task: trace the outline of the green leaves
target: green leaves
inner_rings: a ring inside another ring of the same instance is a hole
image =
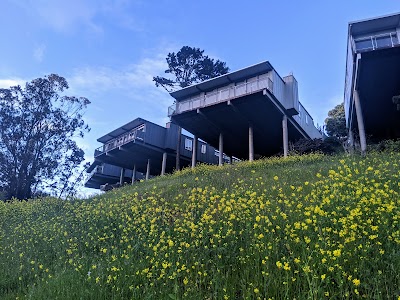
[[[73,172],[83,160],[84,152],[75,144],[74,137],[81,136],[90,129],[82,119],[82,111],[90,102],[87,98],[59,95],[69,87],[65,78],[55,74],[51,74],[42,78],[38,78],[27,83],[23,89],[19,86],[0,90],[0,188],[6,191],[8,199],[15,197],[19,199],[26,199],[31,197],[33,193],[50,187],[53,191],[61,196],[62,191],[68,191],[66,187]]]
[[[325,128],[328,135],[332,137],[334,137],[340,139],[347,137],[346,118],[345,119],[344,103],[342,103],[338,105],[333,109],[328,112],[328,118],[325,119],[326,126]]]
[[[161,86],[169,92],[171,92],[177,89],[186,87],[190,85],[228,73],[229,69],[226,65],[226,63],[219,60],[215,60],[204,54],[204,50],[199,50],[201,49],[187,46],[183,46],[177,53],[173,52],[168,54],[166,60],[168,64],[168,69],[164,71],[167,74],[171,74],[173,78],[168,78],[157,76],[152,78],[157,87]]]

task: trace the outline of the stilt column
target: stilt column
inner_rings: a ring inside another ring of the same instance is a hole
[[[253,133],[253,129],[252,125],[249,125],[249,161],[253,161],[254,159],[254,146]]]
[[[134,164],[132,174],[132,185],[135,181],[136,179],[136,164]]]
[[[123,185],[124,181],[125,172],[125,168],[121,168],[120,179],[119,183],[121,184],[119,185]]]
[[[287,157],[288,155],[288,133],[287,116],[285,115],[284,114],[282,122],[283,136],[283,147],[284,157]]]
[[[195,135],[193,140],[192,151],[192,162],[191,166],[193,169],[196,165],[197,161],[197,151],[198,139],[196,135]]]
[[[165,175],[166,166],[167,158],[167,152],[164,152],[163,154],[162,163],[161,176]]]
[[[358,126],[360,139],[361,153],[364,155],[366,152],[366,137],[363,118],[362,109],[358,92],[357,90],[354,90],[354,99]]]
[[[150,159],[148,159],[147,164],[146,176],[146,180],[148,180],[150,175]]]
[[[220,133],[219,138],[219,166],[222,166],[223,164],[223,135],[224,134]]]

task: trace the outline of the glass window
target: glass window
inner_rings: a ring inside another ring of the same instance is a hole
[[[191,139],[185,138],[185,149],[189,151],[192,151],[192,145],[193,141]]]
[[[367,39],[355,41],[356,49],[358,51],[372,50],[374,48],[373,45],[371,38],[369,38]]]
[[[309,121],[308,120],[308,115],[306,113],[305,118],[306,123],[307,125]]]
[[[390,35],[386,36],[378,37],[376,37],[376,44],[378,48],[388,47],[392,47],[392,41]]]
[[[204,144],[202,144],[201,147],[201,153],[205,154],[206,153],[206,149],[208,147]]]

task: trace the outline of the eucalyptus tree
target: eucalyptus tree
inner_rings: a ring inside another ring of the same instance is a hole
[[[83,119],[83,111],[90,102],[85,97],[66,96],[65,92],[68,88],[68,84],[65,78],[55,74],[51,74],[42,78],[38,78],[26,83],[24,87],[14,86],[7,89],[0,89],[0,190],[3,190],[7,198],[27,199],[38,193],[45,191],[50,191],[60,197],[71,192],[74,184],[70,179],[84,159],[84,151],[76,144],[76,138],[84,136],[90,129]]]

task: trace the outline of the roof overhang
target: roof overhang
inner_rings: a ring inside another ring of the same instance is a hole
[[[239,70],[219,76],[185,88],[173,92],[169,94],[178,101],[178,102],[191,96],[197,94],[201,92],[205,92],[210,91],[222,86],[228,85],[231,83],[236,82],[262,74],[266,73],[274,69],[268,61],[262,62]]]
[[[111,140],[125,133],[146,122],[148,122],[147,121],[141,118],[137,118],[128,123],[116,129],[97,139],[97,141],[102,143],[106,143]]]
[[[370,33],[371,32],[376,32],[383,31],[389,29],[400,27],[400,13],[376,17],[357,21],[349,22],[349,32],[352,36],[356,36]]]

